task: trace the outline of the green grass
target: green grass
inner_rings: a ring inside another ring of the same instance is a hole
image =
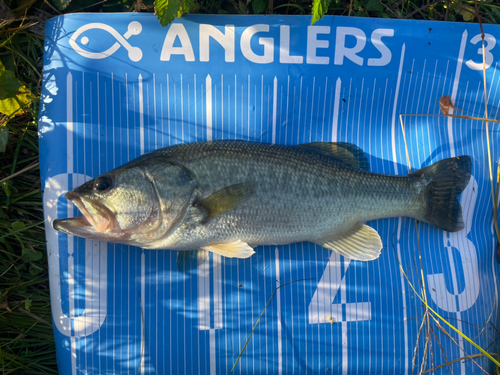
[[[57,370],[50,306],[47,261],[42,209],[41,184],[37,161],[39,156],[37,132],[37,123],[42,71],[43,37],[36,34],[43,30],[43,19],[60,14],[79,11],[106,12],[125,12],[134,10],[151,11],[153,6],[152,0],[146,0],[138,4],[131,0],[110,0],[103,2],[96,0],[6,0],[6,5],[13,13],[0,12],[5,19],[0,21],[0,61],[18,82],[11,81],[15,92],[21,87],[25,94],[9,100],[19,100],[22,108],[15,113],[5,115],[0,113],[0,149],[5,145],[5,152],[0,152],[0,374],[56,374]],[[332,0],[327,7],[327,14],[348,15],[367,17],[406,18],[457,21],[476,21],[473,2],[464,0],[435,2],[429,1]],[[196,0],[190,13],[219,14],[269,14],[311,15],[313,0],[267,0]],[[480,1],[479,10],[484,23],[500,23],[500,5],[494,0]],[[0,79],[0,102],[5,97],[8,90]],[[2,132],[9,135],[7,143],[2,141]]]

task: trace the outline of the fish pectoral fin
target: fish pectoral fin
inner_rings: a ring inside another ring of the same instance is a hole
[[[206,250],[225,257],[232,258],[238,258],[242,259],[244,258],[248,258],[256,252],[246,243],[239,240],[231,242],[215,244],[202,247],[201,250]]]
[[[334,236],[336,237],[322,239],[314,242],[328,249],[336,252],[346,257],[354,260],[367,261],[377,259],[379,256],[383,245],[380,236],[376,230],[366,225],[358,223],[346,232]]]
[[[181,272],[185,272],[196,268],[207,260],[209,256],[209,251],[205,250],[197,250],[193,251],[179,251],[177,255],[176,266],[177,270]]]
[[[201,201],[198,205],[202,207],[207,211],[207,215],[201,224],[205,224],[222,214],[238,207],[245,203],[254,193],[256,188],[256,183],[249,181],[229,186],[214,193]]]
[[[300,147],[305,147],[313,149],[318,150],[331,155],[351,166],[365,171],[369,171],[370,169],[369,162],[367,157],[362,149],[353,144],[344,142],[339,142],[335,143],[331,142],[315,142],[298,145]]]

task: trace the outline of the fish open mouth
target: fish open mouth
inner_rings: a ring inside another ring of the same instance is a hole
[[[60,219],[54,220],[53,227],[57,230],[68,233],[73,229],[78,228],[92,227],[95,231],[99,233],[111,228],[114,222],[112,213],[105,207],[94,202],[85,204],[83,200],[74,192],[68,192],[65,196],[65,198],[72,202],[80,211],[84,216],[65,219]],[[93,214],[88,211],[91,210]]]

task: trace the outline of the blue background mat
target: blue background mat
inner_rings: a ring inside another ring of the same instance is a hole
[[[315,141],[350,141],[369,153],[372,172],[403,175],[409,172],[399,114],[440,114],[439,99],[447,94],[468,115],[484,116],[479,28],[476,24],[445,23],[328,17],[310,27],[310,17],[258,16],[188,16],[163,29],[151,14],[72,14],[48,21],[40,118],[40,167],[43,179],[52,307],[59,367],[62,374],[212,374],[229,373],[264,306],[276,287],[295,280],[276,292],[236,368],[235,374],[387,374],[410,374],[415,349],[418,369],[424,359],[426,328],[419,334],[424,308],[399,269],[398,256],[412,284],[421,292],[415,221],[404,217],[369,222],[380,234],[385,247],[379,259],[368,263],[351,261],[311,243],[259,247],[252,258],[240,260],[214,256],[197,270],[179,274],[175,266],[176,252],[149,250],[76,238],[52,230],[52,220],[79,214],[62,196],[67,191],[146,152],[176,143],[226,139],[240,139],[283,144],[297,144]],[[497,335],[487,320],[499,328],[498,291],[499,266],[495,248],[484,122],[422,116],[404,118],[412,170],[451,156],[467,154],[473,158],[473,178],[461,197],[466,228],[452,235],[425,224],[418,226],[426,292],[430,306],[486,349]],[[498,70],[500,27],[486,25],[489,116],[497,119],[500,99]],[[434,332],[426,359],[428,368],[445,363],[438,341],[450,361],[465,355],[433,322]],[[499,124],[489,124],[494,160],[500,158]],[[451,364],[454,374],[482,373],[472,361]],[[468,355],[478,351],[449,332]],[[485,358],[475,358],[480,365],[492,371],[493,365]],[[435,373],[450,373],[447,365]]]

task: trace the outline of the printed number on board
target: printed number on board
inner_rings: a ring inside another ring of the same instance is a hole
[[[443,262],[448,258],[449,266],[443,263],[443,268],[450,269],[451,278],[450,282],[446,282],[444,273],[431,274],[427,276],[428,289],[434,303],[443,310],[454,313],[464,311],[472,307],[478,298],[480,285],[479,280],[477,251],[474,243],[467,238],[472,226],[474,210],[477,197],[478,185],[473,175],[467,187],[461,195],[461,203],[463,210],[463,217],[465,225],[464,229],[458,232],[448,234],[444,232],[444,245],[446,250],[444,251]],[[463,280],[463,287],[459,285],[459,279]]]
[[[308,312],[309,324],[330,323],[371,320],[371,302],[346,302],[346,276],[351,260],[346,258],[342,258],[338,253],[332,252],[330,256],[329,261],[311,301],[308,307]],[[332,303],[340,293],[339,303]]]
[[[471,59],[466,62],[466,64],[470,69],[475,70],[483,70],[483,60],[482,56],[483,52],[481,40],[481,36],[482,35],[478,34],[469,41],[474,45],[479,45],[477,52],[479,56],[478,58],[478,62],[476,62]],[[490,34],[485,34],[485,68],[488,69],[492,64],[494,59],[491,51],[496,45],[496,41],[495,37]]]

